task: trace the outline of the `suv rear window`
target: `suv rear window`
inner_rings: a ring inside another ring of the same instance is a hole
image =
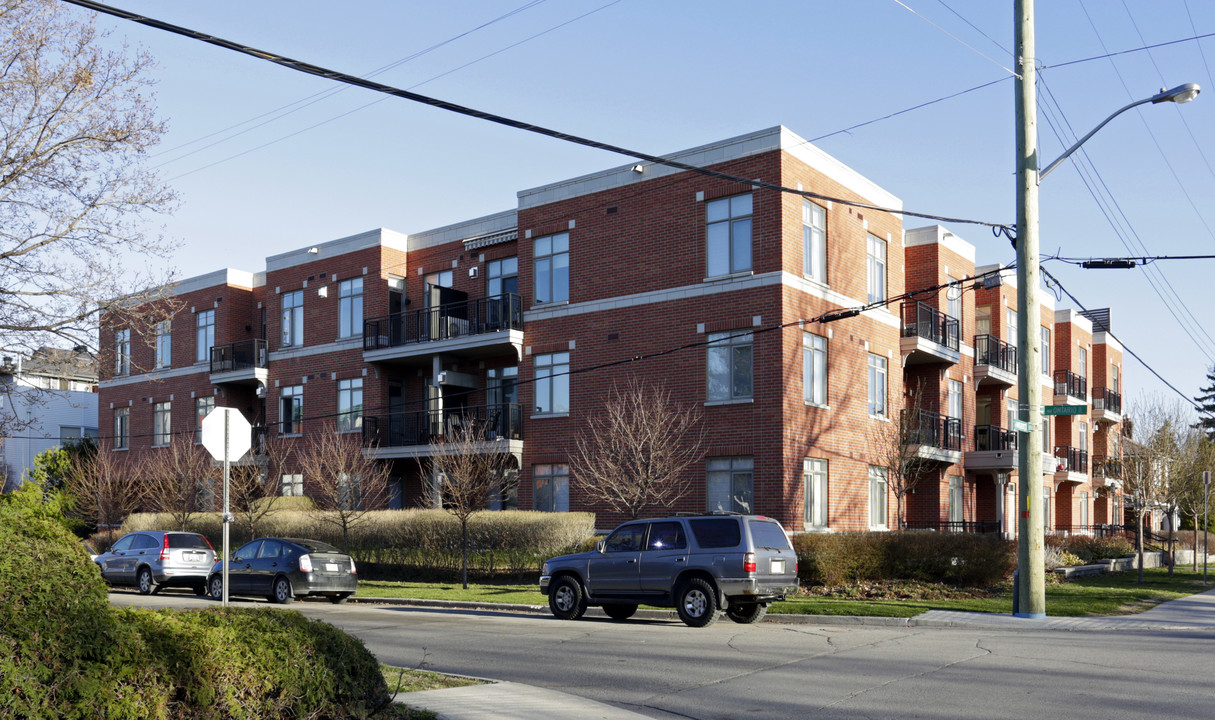
[[[169,548],[208,549],[210,549],[210,546],[205,538],[200,535],[184,533],[167,534]]]
[[[741,527],[738,520],[733,518],[690,519],[689,523],[698,544],[701,548],[718,548],[737,547],[741,542]]]
[[[787,537],[780,526],[776,522],[760,520],[750,520],[748,523],[755,548],[767,547],[784,550],[790,548]]]

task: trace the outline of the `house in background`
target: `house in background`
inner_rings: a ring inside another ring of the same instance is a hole
[[[95,358],[81,346],[71,350],[43,347],[26,357],[16,354],[0,356],[0,479],[6,492],[19,486],[27,469],[32,469],[34,458],[40,453],[69,441],[87,437],[96,438],[98,433],[98,380]]]

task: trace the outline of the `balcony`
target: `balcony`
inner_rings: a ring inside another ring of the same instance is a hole
[[[975,357],[975,380],[977,385],[1009,387],[1016,385],[1018,361],[1016,346],[1001,340],[993,335],[983,334],[974,337]]]
[[[523,329],[523,306],[521,297],[512,293],[498,296],[443,304],[429,308],[372,319],[364,322],[364,360],[370,362],[392,362],[425,365],[434,354],[440,353],[475,359],[496,356],[511,349],[518,359],[522,355]]]
[[[985,471],[1007,471],[1016,469],[1018,462],[1017,432],[992,425],[979,425],[974,427],[975,450],[965,452],[964,465],[966,470]]]
[[[210,382],[214,384],[231,383],[229,384],[265,385],[268,378],[268,362],[267,341],[263,339],[251,339],[236,342],[228,345],[212,347],[210,355]]]
[[[903,421],[909,429],[908,443],[911,455],[925,459],[948,464],[956,464],[962,460],[961,448],[962,444],[961,419],[942,415],[936,412],[925,410],[918,410],[908,417],[908,411],[903,411]]]
[[[1093,387],[1092,414],[1094,421],[1101,423],[1107,423],[1111,424],[1121,422],[1122,416],[1120,394],[1105,387]]]
[[[501,452],[522,453],[523,419],[522,407],[517,403],[487,406],[459,407],[441,410],[387,413],[382,415],[367,415],[363,417],[362,428],[364,443],[374,449],[376,458],[426,457],[433,454],[432,442],[440,441],[456,429],[471,425],[484,434],[485,442],[479,444],[478,452]]]
[[[960,361],[959,323],[957,319],[940,312],[922,302],[905,302],[901,304],[902,328],[901,353],[906,359],[905,364],[945,363],[954,364]]]
[[[1054,475],[1056,483],[1065,482],[1082,483],[1088,481],[1088,464],[1089,458],[1087,450],[1069,446],[1055,446],[1053,455],[1054,469]]]
[[[1087,378],[1068,370],[1056,370],[1053,375],[1054,383],[1054,405],[1087,405]]]
[[[1122,463],[1119,459],[1103,455],[1095,455],[1092,459],[1092,478],[1104,480],[1106,486],[1114,485],[1116,487],[1119,485],[1122,477]]]

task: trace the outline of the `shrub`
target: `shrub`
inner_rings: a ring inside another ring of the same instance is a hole
[[[1095,561],[1120,558],[1134,553],[1134,548],[1130,541],[1123,537],[1108,537],[1102,538],[1085,535],[1072,535],[1070,536],[1047,536],[1045,540],[1047,552],[1054,549],[1062,553],[1066,553],[1078,558],[1079,562],[1071,563],[1076,565],[1091,563]]]
[[[901,533],[859,533],[803,534],[794,537],[794,546],[798,554],[800,579],[803,584],[836,587],[863,581],[909,580],[945,583],[958,586],[989,586],[999,583],[1010,574],[1016,562],[1012,543],[996,536],[958,533],[905,532]]]

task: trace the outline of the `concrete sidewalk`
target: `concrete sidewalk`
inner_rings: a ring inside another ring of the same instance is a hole
[[[446,720],[538,720],[566,718],[578,718],[582,720],[634,720],[645,716],[610,705],[563,692],[511,682],[499,682],[489,684],[397,694],[395,700],[417,710],[430,710]]]

